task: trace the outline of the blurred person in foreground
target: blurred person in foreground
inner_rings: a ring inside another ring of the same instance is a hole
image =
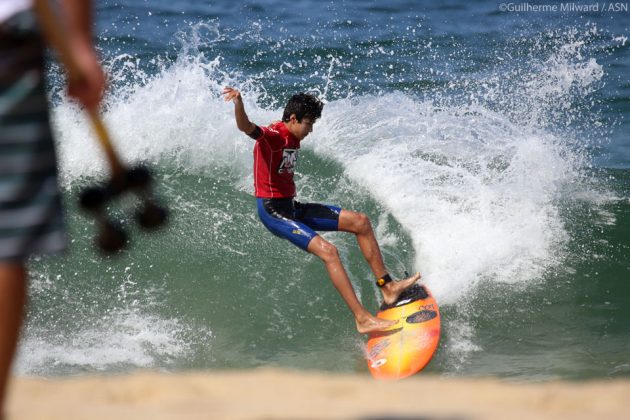
[[[0,419],[3,418],[6,388],[23,318],[26,296],[27,273],[26,262],[31,255],[60,254],[66,247],[66,235],[63,220],[61,199],[57,177],[57,161],[50,127],[48,106],[45,89],[44,62],[45,41],[35,9],[35,0],[0,0]],[[98,108],[105,86],[105,78],[97,57],[92,39],[92,8],[90,0],[60,0],[58,9],[71,55],[76,64],[75,74],[68,74],[68,94],[89,110]]]

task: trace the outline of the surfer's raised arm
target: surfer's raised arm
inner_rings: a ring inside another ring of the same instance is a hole
[[[230,87],[226,87],[223,91],[225,101],[233,101],[235,106],[235,117],[238,129],[248,135],[251,135],[257,127],[255,124],[250,121],[245,111],[240,91],[234,88]]]

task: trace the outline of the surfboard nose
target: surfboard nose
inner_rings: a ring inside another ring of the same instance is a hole
[[[367,345],[367,357],[368,367],[372,375],[377,379],[390,380],[401,379],[415,374],[424,368],[431,360],[439,344],[440,330],[440,315],[437,303],[425,286],[416,285],[404,292],[394,304],[387,305],[377,313],[377,317],[399,321],[385,331],[370,334]]]

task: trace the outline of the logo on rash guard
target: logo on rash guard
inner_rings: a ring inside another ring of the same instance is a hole
[[[297,162],[297,149],[283,149],[283,159],[278,169],[278,173],[293,173]]]

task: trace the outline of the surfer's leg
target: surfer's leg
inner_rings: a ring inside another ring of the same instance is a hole
[[[0,418],[2,418],[2,408],[5,395],[8,378],[18,339],[23,316],[23,309],[26,298],[26,272],[23,263],[10,263],[0,262]]]
[[[356,237],[361,251],[365,259],[369,265],[376,278],[380,278],[387,274],[380,249],[375,237],[369,218],[365,214],[351,211],[345,209],[341,211],[339,219],[339,230],[347,232],[354,233]]]
[[[387,281],[381,281],[382,285],[377,282],[381,290],[385,302],[389,304],[393,303],[404,290],[411,286],[420,278],[420,274],[417,273],[406,279],[398,281],[391,281],[388,272],[385,267],[379,245],[375,237],[369,218],[364,214],[346,210],[341,210],[339,218],[339,230],[355,234],[362,253],[373,273],[377,279],[387,279]]]
[[[307,251],[319,257],[324,263],[333,284],[354,315],[358,333],[367,333],[377,331],[381,331],[390,327],[396,323],[396,321],[385,320],[375,317],[367,311],[358,299],[341,261],[336,247],[325,240],[321,236],[317,235],[308,244]]]
[[[292,219],[292,209],[285,208],[288,204],[279,200],[273,201],[257,198],[259,218],[272,233],[319,257],[324,263],[332,282],[354,315],[357,329],[361,333],[366,333],[385,330],[397,322],[377,318],[370,314],[359,301],[343,266],[336,247],[323,239],[312,228],[316,227],[323,230],[337,230],[339,209],[331,206],[315,205],[304,205],[296,203],[299,220]]]
[[[364,214],[342,209],[338,207],[334,206],[311,203],[302,204],[296,202],[297,206],[297,214],[299,221],[304,223],[308,226],[317,231],[342,231],[354,233],[356,235],[361,251],[376,277],[379,278],[387,274],[379,246],[376,240],[368,217]]]

